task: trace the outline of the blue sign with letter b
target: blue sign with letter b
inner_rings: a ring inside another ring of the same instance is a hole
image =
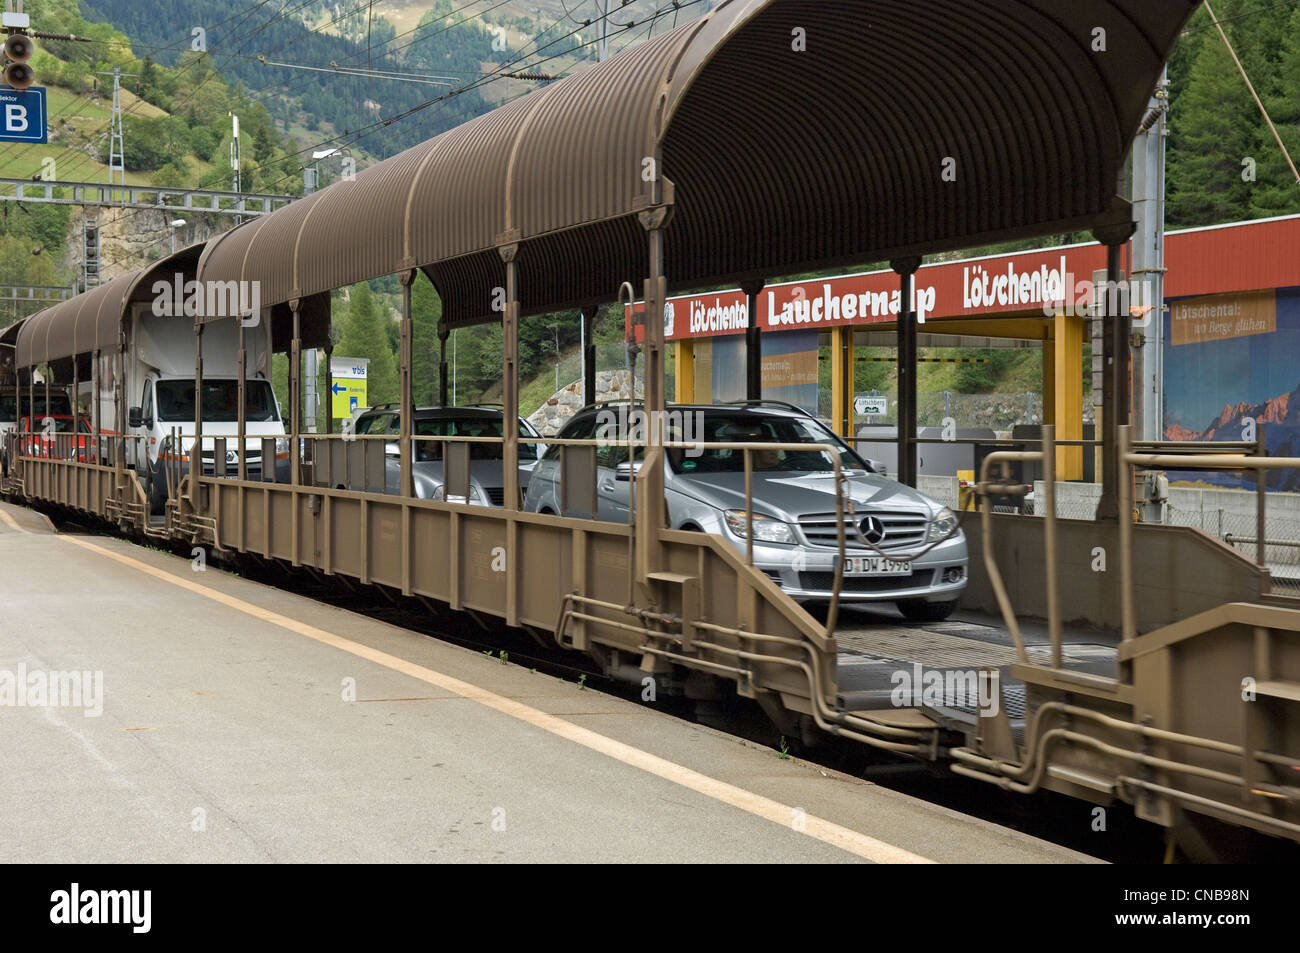
[[[34,86],[22,91],[15,90],[7,86],[0,86],[0,141],[31,143],[44,143],[48,141],[46,123],[46,88]]]

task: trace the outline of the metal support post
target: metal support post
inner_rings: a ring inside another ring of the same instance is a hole
[[[900,298],[897,328],[898,431],[898,481],[914,488],[918,481],[918,468],[916,436],[918,415],[917,408],[917,336],[916,315],[913,309],[913,277],[921,262],[919,257],[891,260],[891,267],[900,277]],[[846,388],[851,408],[852,388],[851,384]]]

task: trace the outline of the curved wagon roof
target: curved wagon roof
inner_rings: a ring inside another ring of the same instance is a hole
[[[193,275],[205,243],[197,243],[158,260],[146,267],[132,270],[105,283],[41,311],[31,317],[19,332],[16,351],[19,366],[31,366],[101,349],[116,350],[130,303],[153,301],[155,282],[165,279],[170,285],[176,274]]]
[[[41,311],[30,317],[20,330],[16,344],[16,362],[21,367],[32,366],[99,349],[117,349],[127,295],[142,272],[137,269]]]
[[[1198,0],[939,0],[902,4],[882,0],[725,0],[708,15],[505,105],[198,247],[196,278],[206,281],[257,281],[262,304],[284,315],[287,301],[304,300],[315,326],[327,318],[326,291],[418,266],[435,282],[449,327],[500,319],[492,305],[505,276],[499,248],[517,244],[521,311],[527,314],[613,299],[624,280],[637,286],[650,270],[640,215],[655,199],[655,175],[672,212],[664,246],[664,273],[679,288],[957,249],[989,241],[1095,228],[1129,221],[1130,209],[1116,194],[1117,177],[1160,70]],[[30,363],[111,334],[112,314],[147,276],[148,268],[39,313],[20,337]]]
[[[1127,207],[1115,204],[1116,178],[1162,65],[1198,0],[936,0],[904,4],[866,0],[728,0],[704,17],[493,111],[211,242],[200,265],[201,278],[260,280],[263,301],[280,302],[408,268],[423,267],[439,289],[449,325],[495,319],[491,291],[503,281],[497,246],[518,241],[523,313],[612,298],[621,281],[642,278],[648,270],[638,214],[650,200],[649,173],[662,172],[675,213],[665,241],[665,272],[676,287],[971,246],[985,239],[1085,229],[1129,218]]]

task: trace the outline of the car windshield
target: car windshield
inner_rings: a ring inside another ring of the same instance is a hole
[[[194,418],[194,383],[186,380],[163,380],[156,383],[158,415],[160,420],[170,422],[192,422]],[[238,381],[233,379],[204,380],[202,398],[203,420],[207,422],[230,422],[238,420]],[[246,385],[245,416],[246,422],[270,422],[278,419],[275,397],[268,382],[261,380],[247,380]]]
[[[669,426],[669,442],[696,440],[706,443],[728,443],[827,444],[838,447],[841,467],[847,469],[867,469],[861,459],[826,427],[811,418],[687,411],[701,414],[702,420],[693,428],[683,428],[678,422]],[[833,473],[834,463],[829,453],[822,450],[778,450],[759,449],[750,452],[754,472],[771,471],[806,473]],[[693,450],[673,449],[668,452],[670,464],[676,473],[743,473],[745,465],[743,450],[715,449]]]
[[[486,416],[444,417],[415,420],[415,433],[417,437],[448,436],[501,438],[503,434],[502,418]],[[501,460],[503,456],[503,445],[499,443],[476,443],[469,443],[471,460]],[[416,460],[421,461],[441,461],[443,444],[431,441],[416,441]],[[537,446],[521,442],[518,446],[518,457],[521,462],[536,460]],[[532,437],[521,423],[519,432],[523,438]]]
[[[46,432],[45,419],[53,420],[53,426],[47,432],[59,433],[73,433],[73,419],[69,416],[56,416],[52,418],[37,418],[32,432],[37,433]],[[83,434],[92,433],[88,422],[85,418],[78,418],[77,423],[77,432]],[[28,424],[28,419],[24,417],[24,424]]]
[[[10,389],[8,392],[0,394],[0,421],[15,422],[17,418],[19,400],[17,393]],[[21,401],[24,414],[33,411],[36,415],[43,416],[47,411],[43,388],[31,396],[24,390]],[[70,415],[71,411],[69,400],[65,394],[51,393],[49,407],[55,415]]]

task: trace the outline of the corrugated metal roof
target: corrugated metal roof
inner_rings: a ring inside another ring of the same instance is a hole
[[[655,158],[674,187],[675,212],[665,245],[666,271],[675,287],[968,246],[988,239],[1091,227],[1128,216],[1113,200],[1120,165],[1162,64],[1197,0],[1075,0],[937,0],[905,4],[867,0],[730,0],[696,21],[498,109],[281,211],[243,226],[204,255],[201,276],[263,281],[264,302],[309,294],[417,265],[425,267],[444,298],[444,317],[453,325],[498,317],[490,309],[493,290],[504,281],[496,246],[517,235],[525,313],[614,297],[620,282],[644,277],[646,253],[635,215],[647,202],[643,162]],[[806,50],[795,51],[794,30],[806,35]]]
[[[93,289],[43,310],[30,317],[18,335],[16,353],[18,365],[25,367],[103,348],[117,350],[121,327],[131,302],[151,302],[155,295],[155,282],[165,280],[170,287],[178,273],[183,282],[192,279],[205,242],[187,247],[144,268],[133,270]]]
[[[270,216],[246,223],[211,245],[200,266],[200,278],[260,280],[262,300],[279,302],[413,267],[462,260],[458,269],[429,269],[436,283],[466,287],[467,295],[459,296],[459,310],[475,318],[491,316],[492,290],[501,283],[501,262],[495,250],[502,235],[515,229],[526,240],[632,214],[647,186],[642,177],[643,159],[652,153],[649,118],[659,76],[691,27],[683,28],[504,106],[359,173],[353,181],[341,181]]]
[[[452,326],[499,318],[490,305],[505,273],[496,248],[519,241],[520,293],[524,314],[613,299],[623,280],[639,285],[648,269],[645,237],[636,218],[652,194],[643,172],[653,159],[675,206],[665,243],[665,271],[675,289],[962,248],[994,240],[1086,229],[1129,218],[1128,206],[1115,198],[1117,176],[1162,64],[1198,0],[926,0],[726,0],[706,16],[521,98],[267,216],[252,220],[207,244],[197,270],[200,279],[257,281],[267,307],[412,267],[423,267],[442,294],[444,319]]]
[[[31,316],[20,329],[16,349],[16,361],[19,367],[28,367],[103,348],[116,350],[125,301],[142,271],[135,270]]]

